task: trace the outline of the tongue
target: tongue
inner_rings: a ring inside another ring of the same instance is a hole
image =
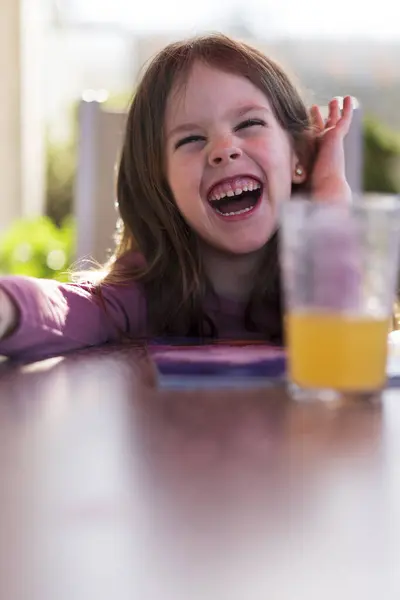
[[[233,212],[237,212],[243,210],[247,208],[252,208],[256,202],[254,196],[243,194],[239,198],[231,197],[226,197],[222,200],[213,202],[212,206],[223,214],[227,214]]]

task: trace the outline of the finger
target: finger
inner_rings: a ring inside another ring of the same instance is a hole
[[[349,131],[352,120],[353,114],[353,104],[351,96],[345,96],[343,103],[343,108],[342,115],[337,125],[338,128],[343,135],[346,135]]]
[[[333,98],[329,103],[329,113],[328,118],[325,124],[325,128],[330,128],[335,127],[341,117],[341,113],[338,98]]]
[[[324,121],[319,108],[316,104],[311,107],[311,119],[312,125],[317,132],[318,133],[322,132],[325,126]]]

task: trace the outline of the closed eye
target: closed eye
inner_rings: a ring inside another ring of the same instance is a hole
[[[175,149],[177,149],[182,146],[190,143],[200,141],[204,141],[205,138],[201,136],[196,135],[192,135],[181,139],[175,143]]]
[[[254,126],[261,126],[265,127],[266,126],[266,122],[260,119],[247,119],[239,124],[235,129],[235,131],[236,131]]]

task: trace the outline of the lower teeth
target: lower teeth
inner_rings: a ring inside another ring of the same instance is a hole
[[[238,211],[228,213],[224,213],[218,209],[216,209],[216,213],[217,212],[223,216],[231,216],[243,214],[251,210],[254,207],[247,207],[249,208],[242,209]]]

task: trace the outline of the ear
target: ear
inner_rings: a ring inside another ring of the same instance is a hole
[[[305,182],[307,178],[307,172],[305,168],[301,163],[296,155],[293,155],[291,167],[292,169],[292,183],[296,184],[300,184]]]

